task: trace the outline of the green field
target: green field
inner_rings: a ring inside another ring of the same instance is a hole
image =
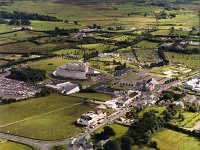
[[[134,45],[134,47],[143,48],[150,48],[148,49],[152,48],[156,48],[158,44],[158,43],[146,41],[144,40]]]
[[[113,138],[112,136],[111,139],[116,140],[117,140],[123,136],[127,134],[128,130],[128,127],[127,127],[120,125],[116,124],[113,124],[109,125],[105,125],[111,127],[114,131],[116,134]],[[103,127],[102,127],[98,129],[93,133],[98,133],[102,131],[103,129]]]
[[[154,107],[149,106],[145,108],[140,112],[139,111],[139,115],[138,113],[139,117],[142,117],[145,112],[155,111],[156,115],[158,116],[162,115],[163,111],[167,110],[166,109],[166,107],[165,106],[159,107],[161,106],[152,106]]]
[[[160,149],[161,150],[198,150],[200,149],[200,145],[199,140],[193,137],[191,137],[185,134],[170,130],[165,130],[158,132],[154,137],[153,135],[153,140],[157,141],[158,145],[158,146]]]
[[[0,143],[0,150],[32,150],[34,149],[30,147],[25,145],[13,142],[8,141],[4,143]]]
[[[72,94],[72,96],[83,98],[87,99],[96,100],[105,101],[113,99],[112,98],[112,96],[107,94],[99,93],[74,93],[76,94]]]
[[[53,94],[48,96],[39,98],[34,98],[26,101],[5,105],[0,106],[0,132],[6,132],[9,130],[11,134],[14,134],[27,137],[46,140],[51,140],[67,138],[72,134],[73,134],[81,129],[75,125],[75,121],[79,118],[81,114],[94,109],[94,105],[83,104],[84,100],[83,98],[79,98],[67,96],[64,96],[56,94]]]
[[[41,69],[45,70],[49,72],[51,72],[55,71],[55,69],[59,66],[67,64],[71,62],[75,62],[72,60],[63,59],[60,57],[53,57],[55,58],[46,59],[38,61],[32,62],[30,65],[31,68]]]
[[[179,54],[170,52],[166,52],[165,55],[166,55],[168,60],[173,63],[174,62],[180,62],[178,63],[182,64],[186,66],[193,67],[200,67],[200,63],[199,62],[200,60],[199,55],[189,54]]]

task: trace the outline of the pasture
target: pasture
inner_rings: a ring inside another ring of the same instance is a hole
[[[8,141],[4,143],[0,143],[0,149],[3,150],[34,150],[34,149],[26,145],[13,142],[9,141]]]
[[[159,43],[146,41],[147,40],[144,40],[132,46],[139,48],[146,48],[151,49],[156,48]]]
[[[64,96],[57,94],[51,94],[51,95],[44,97],[37,98],[33,98],[29,100],[11,104],[7,105],[0,105],[0,132],[5,132],[10,131],[10,133],[22,136],[39,139],[47,140],[51,140],[67,138],[81,129],[80,127],[76,126],[76,121],[80,116],[81,114],[94,109],[94,105],[85,104],[82,102],[86,101],[82,98],[73,97],[69,96]]]
[[[158,143],[158,147],[162,150],[190,150],[188,149],[195,150],[199,150],[200,146],[199,140],[193,137],[189,136],[185,134],[170,130],[166,129],[166,130],[161,131],[156,134],[156,135],[152,137],[152,140],[156,141]]]
[[[81,93],[75,93],[70,96],[73,96],[78,97],[91,100],[95,100],[104,101],[111,100],[112,98],[112,96],[107,94],[99,93],[83,93],[79,92]]]

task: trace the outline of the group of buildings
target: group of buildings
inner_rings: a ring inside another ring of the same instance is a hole
[[[59,66],[53,73],[54,76],[62,78],[79,79],[87,79],[87,76],[100,74],[98,73],[100,72],[97,72],[93,69],[95,68],[90,67],[87,63],[81,63],[75,62],[77,63],[70,63],[63,66]]]
[[[183,83],[183,85],[182,85],[184,89],[188,89],[193,91],[196,92],[200,92],[200,78],[196,78],[192,79],[188,81]]]

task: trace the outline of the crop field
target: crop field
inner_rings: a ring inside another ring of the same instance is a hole
[[[154,137],[153,135],[153,140],[157,141],[158,145],[158,147],[162,150],[190,150],[199,150],[200,146],[199,140],[193,137],[191,137],[185,134],[170,130],[165,130],[158,132]]]
[[[9,141],[8,141],[4,143],[1,143],[0,145],[0,149],[3,150],[34,150],[34,149],[28,146],[21,144]]]
[[[144,40],[134,45],[134,47],[141,48],[146,48],[150,49],[155,48],[157,47],[158,43],[146,41]]]
[[[81,129],[75,125],[75,121],[79,118],[81,114],[94,109],[94,105],[83,104],[84,100],[83,98],[79,98],[67,96],[63,96],[58,94],[51,94],[51,95],[44,97],[39,98],[35,98],[22,102],[5,105],[0,106],[0,132],[7,132],[8,130],[13,134],[39,139],[50,140],[60,139],[67,138],[72,134],[76,132]]]
[[[78,97],[91,100],[96,100],[105,101],[113,99],[112,98],[112,96],[107,94],[99,93],[74,93],[76,94],[72,94],[72,96]]]

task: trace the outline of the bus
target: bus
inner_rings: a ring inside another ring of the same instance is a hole
[[[72,138],[71,144],[72,146],[76,143],[77,139],[78,138],[74,138],[73,140]]]

